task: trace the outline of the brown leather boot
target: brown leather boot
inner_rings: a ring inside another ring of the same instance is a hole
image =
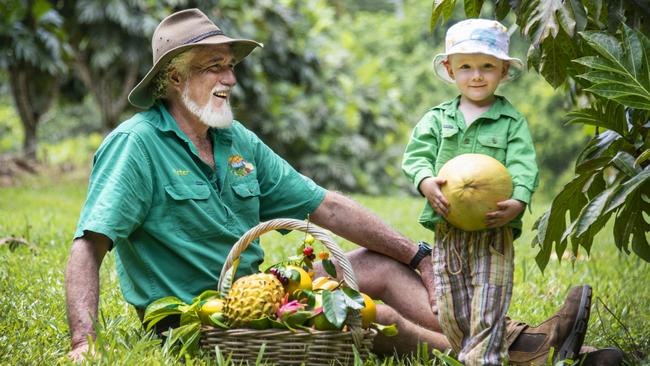
[[[549,319],[535,327],[516,322],[508,326],[507,340],[510,345],[509,349],[510,365],[547,365],[551,348],[553,348],[553,365],[557,360],[572,359],[577,358],[587,330],[590,311],[592,289],[587,284],[571,288],[562,308]]]
[[[611,348],[597,349],[592,351],[581,353],[577,358],[580,366],[619,366],[623,365],[624,358],[625,354],[621,349],[613,347],[609,347]]]

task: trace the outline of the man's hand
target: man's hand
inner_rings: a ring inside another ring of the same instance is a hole
[[[112,240],[101,234],[87,231],[83,237],[78,238],[73,242],[68,260],[65,276],[66,303],[68,320],[71,336],[71,350],[68,356],[71,360],[78,360],[83,359],[83,355],[88,349],[88,336],[94,338],[93,320],[97,319],[99,296],[99,271],[103,258],[110,248]]]
[[[526,205],[525,203],[515,199],[509,199],[497,203],[497,211],[490,212],[486,214],[485,222],[488,228],[495,228],[503,226],[507,224],[515,218],[525,209]]]
[[[438,314],[435,291],[434,277],[432,260],[431,255],[421,260],[417,268],[420,273],[421,278],[422,282],[428,293],[429,301],[433,314],[437,316]]]
[[[432,208],[439,214],[446,218],[449,212],[449,203],[445,196],[441,193],[440,187],[446,183],[445,179],[438,177],[427,177],[420,182],[419,187],[420,191],[424,194]]]

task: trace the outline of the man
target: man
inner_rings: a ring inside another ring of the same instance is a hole
[[[66,297],[72,347],[68,357],[79,360],[88,349],[87,336],[94,336],[92,322],[97,317],[99,286],[98,271],[105,254],[116,248],[116,264],[124,297],[140,314],[147,305],[158,298],[174,295],[187,302],[204,290],[216,286],[220,269],[231,246],[245,231],[262,221],[278,217],[304,219],[309,215],[312,222],[364,247],[349,254],[362,291],[387,303],[378,307],[377,322],[398,324],[399,335],[393,338],[376,337],[375,351],[382,353],[407,353],[415,350],[420,341],[443,351],[450,347],[436,319],[430,248],[423,244],[418,246],[386,225],[367,210],[340,194],[327,191],[297,172],[232,117],[228,98],[236,82],[233,67],[259,45],[256,41],[229,38],[199,10],[191,9],[172,14],[161,22],[152,38],[153,67],[128,97],[133,106],[147,109],[122,124],[108,136],[95,155],[86,202],[81,213],[66,271]],[[584,337],[588,320],[591,291],[590,286],[578,286],[571,290],[562,309],[538,328],[511,321],[507,327],[512,363],[546,362],[550,347],[565,350],[564,356],[576,356]],[[242,255],[237,274],[242,275],[257,272],[264,255],[258,243],[253,243]]]

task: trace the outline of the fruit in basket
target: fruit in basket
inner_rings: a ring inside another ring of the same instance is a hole
[[[316,291],[317,290],[333,290],[339,287],[339,283],[331,278],[329,277],[319,277],[315,279],[314,280],[312,284],[312,290]]]
[[[340,329],[333,324],[326,318],[323,307],[323,301],[321,293],[314,293],[314,307],[316,315],[311,318],[308,323],[309,325],[314,327],[317,330],[325,331],[328,330],[338,330]]]
[[[224,307],[226,302],[222,299],[216,298],[208,299],[201,307],[198,312],[199,317],[203,324],[210,324],[209,318],[212,314],[216,313],[223,312]]]
[[[295,291],[300,290],[312,290],[312,282],[311,278],[307,272],[303,268],[296,266],[292,265],[288,265],[286,268],[287,271],[297,271],[299,274],[299,279],[295,280],[290,277],[287,286],[287,292],[289,296],[293,295]]]
[[[376,311],[376,306],[373,299],[369,296],[364,293],[360,293],[364,299],[365,306],[360,312],[362,319],[362,327],[367,328],[374,322],[375,322],[377,310]]]
[[[441,186],[441,191],[450,203],[450,209],[447,219],[452,225],[467,231],[473,231],[485,229],[485,217],[486,213],[498,210],[496,203],[510,198],[513,190],[512,179],[506,168],[497,160],[489,156],[481,154],[462,154],[446,162],[439,171],[438,177],[446,179],[446,183]]]
[[[243,277],[235,281],[232,286],[228,295],[224,311],[224,314],[230,326],[236,327],[241,326],[245,326],[248,322],[268,316],[273,316],[281,305],[284,294],[284,289],[277,277],[271,274],[261,273]]]

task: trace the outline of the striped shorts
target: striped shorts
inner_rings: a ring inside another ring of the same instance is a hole
[[[439,319],[443,332],[450,342],[460,361],[467,365],[502,365],[508,358],[506,339],[506,315],[512,295],[514,264],[513,234],[510,226],[473,232],[467,232],[443,223],[436,226],[434,254],[434,275]]]

